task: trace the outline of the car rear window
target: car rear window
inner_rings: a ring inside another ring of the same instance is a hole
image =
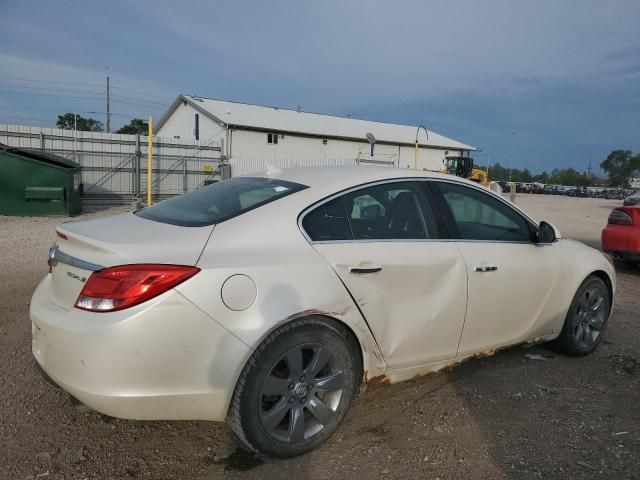
[[[134,213],[141,218],[174,225],[192,227],[206,226],[221,222],[306,188],[307,186],[300,184],[276,179],[245,177],[239,177],[222,181],[195,190],[180,196],[174,197],[138,211]]]

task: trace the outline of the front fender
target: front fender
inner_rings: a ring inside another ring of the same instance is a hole
[[[588,276],[596,274],[607,279],[610,290],[613,310],[616,288],[616,274],[613,265],[602,252],[571,239],[562,239],[559,246],[563,250],[561,255],[564,273],[563,291],[558,319],[553,332],[559,334],[562,329],[564,322],[572,302],[577,291]]]

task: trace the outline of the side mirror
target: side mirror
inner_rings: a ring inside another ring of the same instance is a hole
[[[551,224],[545,221],[542,221],[539,226],[538,237],[538,243],[549,244],[554,242],[561,238],[561,235],[557,228]]]

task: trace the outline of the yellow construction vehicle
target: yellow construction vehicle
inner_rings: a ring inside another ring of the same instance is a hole
[[[474,159],[468,156],[446,156],[444,162],[444,166],[442,172],[471,180],[485,186],[489,184],[489,180],[487,172],[481,169],[474,167]]]
[[[488,173],[484,170],[475,167],[472,169],[472,173],[468,180],[470,180],[486,186],[489,184],[489,180]]]

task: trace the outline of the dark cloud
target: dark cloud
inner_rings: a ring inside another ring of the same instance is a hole
[[[124,122],[128,115],[159,115],[178,92],[290,107],[404,123],[423,123],[444,134],[478,145],[495,160],[507,162],[515,155],[517,164],[537,170],[563,164],[583,168],[590,153],[598,160],[614,147],[640,150],[637,121],[640,93],[640,32],[636,27],[640,6],[636,0],[606,2],[590,0],[573,3],[551,1],[415,1],[398,2],[332,1],[323,2],[166,2],[9,2],[3,5],[3,27],[0,33],[0,59],[3,76],[88,84],[84,90],[95,91],[108,73],[121,89],[113,110],[124,116],[113,119]],[[54,118],[55,109],[103,111],[103,100],[6,94],[11,81],[0,79],[0,121],[12,117]]]

